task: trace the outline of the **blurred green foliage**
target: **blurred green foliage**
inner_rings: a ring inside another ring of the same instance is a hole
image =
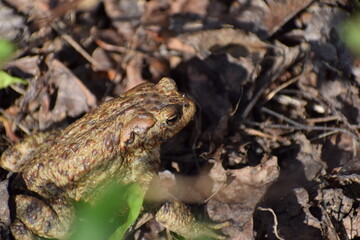
[[[6,40],[2,39],[0,39],[0,67],[12,56],[15,50],[15,46],[10,42]],[[12,84],[19,83],[26,84],[28,83],[24,80],[20,78],[14,77],[3,71],[0,71],[0,89],[6,88]]]
[[[6,61],[11,57],[15,50],[15,46],[10,42],[9,41],[4,39],[0,39],[0,64],[1,64]]]
[[[0,71],[0,89],[6,88],[12,84],[17,83],[27,84],[28,83],[24,80],[20,78],[14,77],[3,71]]]
[[[359,56],[360,54],[360,14],[356,14],[348,19],[348,21],[347,21],[341,25],[342,38],[353,53]]]
[[[122,240],[126,232],[132,225],[138,217],[144,200],[144,194],[139,184],[133,183],[134,184],[124,185],[115,184],[109,187],[104,194],[98,200],[95,206],[90,206],[84,203],[77,205],[78,216],[78,220],[75,226],[75,232],[69,240]]]

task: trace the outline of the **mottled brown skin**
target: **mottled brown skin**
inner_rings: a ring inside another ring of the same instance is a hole
[[[223,235],[217,233],[213,230],[218,230],[230,225],[230,222],[227,221],[222,223],[211,223],[213,224],[197,221],[188,208],[184,204],[179,201],[175,199],[171,199],[162,206],[156,214],[155,218],[157,222],[158,222],[168,229],[184,237],[189,240],[192,239],[216,239],[223,240],[227,238]]]
[[[114,181],[125,183],[138,182],[146,192],[153,175],[157,173],[160,162],[159,155],[159,145],[182,129],[193,117],[195,110],[195,106],[192,100],[178,92],[175,83],[170,79],[164,78],[157,84],[146,83],[135,87],[116,99],[106,102],[62,131],[40,134],[29,138],[5,151],[1,158],[1,167],[10,171],[20,173],[28,189],[40,195],[42,200],[31,196],[23,195],[16,195],[16,212],[17,219],[10,228],[16,239],[36,239],[36,236],[61,239],[68,237],[74,217],[73,201],[79,201],[92,202],[96,196],[109,182]]]

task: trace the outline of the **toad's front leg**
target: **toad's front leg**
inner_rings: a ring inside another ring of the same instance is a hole
[[[17,220],[11,225],[11,231],[15,239],[28,240],[38,239],[37,236],[48,238],[64,239],[69,236],[71,223],[73,222],[74,216],[74,210],[72,205],[66,199],[56,198],[52,199],[46,203],[43,201],[34,197],[25,195],[17,195],[15,199],[16,203],[16,208]]]

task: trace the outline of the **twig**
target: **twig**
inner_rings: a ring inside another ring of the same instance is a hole
[[[332,116],[321,118],[316,118],[307,120],[305,120],[311,122],[309,123],[331,121],[335,120],[343,122],[347,128],[346,127],[347,131],[343,128],[333,128],[333,129],[334,130],[350,135],[359,142],[360,137],[358,132],[356,130],[360,128],[359,125],[354,125],[350,124],[345,116],[335,108],[333,106],[329,101],[322,96],[321,98],[316,98],[310,94],[307,93],[303,91],[298,91],[286,89],[285,88],[284,93],[295,93],[317,102],[323,106],[330,109],[332,113]],[[313,129],[316,130],[325,130],[323,129]],[[332,131],[332,129],[331,128],[330,131]]]
[[[359,138],[359,133],[357,130],[357,128],[350,124],[347,117],[334,106],[329,99],[328,100],[325,96],[321,95],[322,99],[320,101],[331,110],[334,115],[335,113],[337,117],[338,115],[339,121],[340,119],[343,123],[349,130],[350,131]]]
[[[284,140],[286,139],[280,136],[267,134],[263,132],[259,131],[255,129],[249,128],[245,128],[244,131],[248,134],[253,136],[257,136],[262,138],[266,138],[270,139],[274,141],[280,140]]]
[[[319,139],[327,137],[331,135],[337,134],[339,132],[337,131],[330,131],[326,132],[317,136],[308,140],[310,140],[310,142],[312,142]]]
[[[284,240],[285,239],[279,236],[277,228],[278,228],[278,222],[277,217],[274,211],[272,210],[274,209],[268,208],[258,207],[259,210],[264,211],[268,211],[272,213],[274,219],[274,223],[273,227],[275,236],[280,240]]]
[[[254,91],[254,95],[241,114],[241,119],[247,119],[247,117],[254,107],[271,82],[273,81],[283,74],[286,69],[293,64],[300,55],[300,51],[304,51],[300,47],[292,48],[288,48],[280,44],[282,43],[277,42],[277,43],[274,47],[275,50],[278,50],[277,56],[274,56],[274,61],[272,67],[257,78],[257,85],[260,86],[252,91]],[[308,46],[303,43],[302,48],[306,48]]]
[[[299,123],[289,118],[288,118],[281,114],[277,113],[276,112],[269,109],[265,107],[262,107],[261,110],[262,111],[269,114],[270,115],[277,117],[277,118],[286,122],[295,126],[300,126],[303,125]]]
[[[14,84],[10,85],[10,87],[16,92],[22,95],[26,95],[25,94],[26,91],[18,86]]]
[[[358,135],[354,134],[353,132],[343,128],[332,127],[314,126],[310,126],[299,123],[289,118],[288,118],[281,114],[275,112],[265,107],[262,107],[261,110],[286,122],[294,126],[292,129],[297,128],[295,129],[302,130],[307,130],[312,131],[310,130],[321,131],[336,131],[344,133],[349,135],[356,139],[360,140]],[[289,127],[291,128],[291,126],[285,126],[286,128]],[[283,126],[285,125],[281,125],[279,126]],[[280,127],[278,128],[282,128],[284,127]],[[275,126],[277,125],[272,125]]]
[[[280,124],[273,124],[269,125],[264,123],[260,123],[247,120],[246,123],[251,125],[256,126],[263,128],[276,128],[283,129],[296,130],[317,131],[325,131],[340,132],[349,135],[355,139],[359,140],[357,136],[351,132],[347,130],[342,128],[332,127],[314,126],[310,126],[302,124],[299,123],[271,110],[264,107],[263,106],[262,110],[267,113],[276,117],[294,126],[292,126]]]
[[[302,76],[303,78],[303,74],[300,75],[295,77],[285,82],[276,88],[267,95],[266,100],[268,101],[272,99],[277,93],[290,85],[301,79]]]
[[[334,131],[343,133],[351,136],[352,137],[356,139],[358,137],[346,129],[333,127],[313,126],[309,126],[300,124],[295,125],[297,126],[293,126],[278,124],[273,124],[269,125],[262,123],[255,122],[247,120],[246,123],[250,125],[257,126],[261,128],[273,128],[293,130],[297,130],[316,131]]]
[[[219,188],[215,190],[208,198],[204,200],[204,203],[206,203],[210,200],[224,187],[226,183],[226,181],[225,181],[218,187]]]
[[[306,119],[306,122],[314,124],[315,123],[325,122],[332,121],[338,121],[341,119],[337,116],[325,116],[327,117],[312,118]]]
[[[243,91],[243,87],[241,87],[241,95],[238,100],[236,104],[234,109],[233,110],[230,114],[231,117],[235,115],[236,111],[237,112],[240,105],[240,103],[242,99]]]
[[[127,54],[131,53],[136,54],[140,54],[144,55],[145,53],[145,52],[138,50],[134,49],[130,49],[126,47],[122,46],[118,46],[107,43],[99,39],[96,39],[95,41],[98,46],[99,46],[105,50],[110,51],[117,52],[123,54]]]
[[[63,31],[61,26],[58,26],[63,24],[61,23],[61,21],[56,24],[55,23],[51,24],[51,25],[54,30],[71,46],[77,51],[89,62],[94,66],[101,68],[103,68],[102,64],[100,63],[84,50],[82,46],[75,41],[71,36],[67,34]]]

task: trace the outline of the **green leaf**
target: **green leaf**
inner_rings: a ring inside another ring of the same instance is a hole
[[[144,194],[139,184],[133,183],[134,184],[124,185],[114,184],[106,189],[106,191],[97,199],[95,206],[90,206],[84,203],[80,204],[76,207],[79,219],[75,226],[75,232],[72,237],[69,238],[72,240],[102,240],[106,239],[115,240],[121,240],[130,226],[135,222],[140,212],[144,198]]]
[[[14,77],[3,71],[0,71],[0,89],[6,88],[12,84],[19,83],[26,84],[28,83],[24,80],[20,78]]]
[[[127,204],[129,207],[129,211],[127,215],[123,217],[123,222],[116,230],[109,239],[110,240],[118,240],[123,238],[127,230],[135,221],[138,217],[140,213],[144,198],[144,193],[139,184],[132,184],[129,188],[129,193],[132,193],[125,196]]]
[[[352,17],[347,21],[341,25],[341,34],[343,39],[347,45],[355,54],[360,55],[360,15],[356,15]]]
[[[11,57],[15,50],[15,48],[14,44],[13,44],[7,40],[3,39],[0,39],[0,63],[4,62],[5,61]]]

